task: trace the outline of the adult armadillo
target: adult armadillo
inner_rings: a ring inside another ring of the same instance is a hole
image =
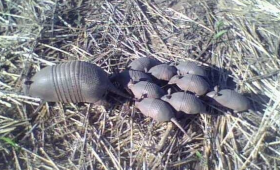
[[[128,87],[132,92],[134,94],[135,98],[139,99],[143,96],[147,98],[161,98],[165,93],[163,89],[156,84],[146,81],[142,81],[135,83],[135,84],[131,81]],[[143,95],[147,95],[145,96]]]
[[[188,134],[186,132],[176,119],[173,111],[171,106],[168,103],[161,100],[159,99],[145,98],[140,101],[137,101],[135,104],[136,107],[145,115],[150,117],[159,122],[172,121],[184,134]]]
[[[133,70],[125,70],[122,72],[114,75],[109,79],[113,82],[114,81],[120,83],[120,84],[123,88],[127,88],[130,81],[131,79],[133,82],[146,81],[152,82],[152,79],[150,75],[145,73],[141,71]]]
[[[187,114],[191,114],[206,113],[206,109],[205,107],[200,100],[195,96],[191,94],[184,92],[176,92],[172,94],[171,93],[170,89],[169,88],[168,92],[169,93],[161,98],[162,100],[167,102],[177,111],[181,111]]]
[[[202,76],[203,77],[207,77],[207,75],[205,71],[202,67],[199,67],[196,63],[188,61],[184,62],[180,62],[176,67],[178,71],[179,71],[181,75],[185,75],[189,74]]]
[[[94,103],[98,101],[104,97],[107,91],[110,91],[124,97],[131,98],[117,89],[116,89],[109,80],[106,72],[99,67],[94,64],[89,63],[80,61],[73,61],[69,62],[60,64],[53,66],[49,66],[44,68],[33,76],[30,81],[29,94],[31,96],[40,98],[45,101],[50,101],[55,102],[59,101],[64,102],[85,102]]]
[[[163,80],[168,81],[175,75],[177,71],[175,67],[173,66],[171,66],[167,64],[159,64],[161,65],[157,65],[151,68],[148,72],[152,74],[153,76],[159,80]]]
[[[194,93],[199,96],[202,95],[204,95],[209,89],[210,88],[208,83],[202,77],[194,75],[186,74],[188,75],[182,76],[176,75],[169,80],[168,84],[176,84],[181,90],[188,91]]]
[[[129,69],[134,70],[143,71],[148,70],[152,67],[156,65],[160,64],[160,61],[157,60],[149,57],[143,57],[136,59],[131,62],[128,66]]]
[[[229,89],[218,90],[218,89],[219,88],[215,87],[215,91],[212,91],[206,94],[208,97],[212,98],[212,99],[216,105],[221,105],[228,108],[233,110],[236,112],[240,112],[245,111],[250,109],[250,103],[248,99],[242,95],[241,94]]]

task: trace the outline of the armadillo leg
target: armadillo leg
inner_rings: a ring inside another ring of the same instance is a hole
[[[31,117],[32,117],[38,113],[43,107],[47,102],[45,101],[41,101],[39,105],[33,112],[28,115]]]
[[[114,86],[112,84],[110,85],[108,90],[111,92],[126,98],[131,99],[132,99],[132,97],[122,92]]]
[[[31,82],[29,80],[23,79],[23,81],[22,86],[24,95],[29,95],[29,91]]]
[[[158,145],[156,149],[157,152],[161,151],[164,145],[166,140],[170,133],[173,128],[173,123],[172,122],[168,122],[167,128],[163,136]]]
[[[188,137],[187,133],[180,124],[175,118],[171,118],[171,122],[173,122],[184,134]]]
[[[22,75],[23,79],[22,80],[23,93],[26,95],[29,95],[29,89],[32,82],[30,81],[31,77],[30,75],[31,69],[31,63],[27,62],[25,62],[24,65],[24,67]]]

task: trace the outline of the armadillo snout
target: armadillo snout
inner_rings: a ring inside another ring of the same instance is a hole
[[[169,81],[168,84],[176,84],[177,82],[180,78],[180,76],[178,75],[173,76]]]
[[[214,98],[216,96],[216,92],[215,91],[211,91],[210,93],[209,91],[206,95],[207,97]]]

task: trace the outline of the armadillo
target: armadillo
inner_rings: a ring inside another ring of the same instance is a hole
[[[208,83],[202,77],[194,75],[186,74],[188,75],[182,76],[176,75],[169,80],[168,84],[175,84],[182,90],[191,92],[199,96],[202,95],[203,95],[208,91],[210,87]]]
[[[206,113],[206,109],[205,107],[200,100],[195,96],[191,94],[184,92],[176,92],[172,94],[171,95],[169,91],[169,94],[166,95],[161,98],[162,100],[167,102],[177,111],[181,111],[187,114],[191,114]]]
[[[157,121],[159,122],[172,121],[177,127],[181,129],[181,130],[184,134],[188,134],[186,132],[176,119],[173,111],[171,106],[166,102],[163,101],[159,99],[147,98],[145,98],[140,101],[137,101],[135,104],[136,107],[145,115],[152,118]]]
[[[132,92],[137,99],[139,99],[144,96],[144,97],[151,98],[161,98],[165,93],[163,89],[156,84],[146,81],[141,81],[134,84],[132,81],[128,87]]]
[[[136,59],[131,62],[128,66],[129,69],[134,70],[143,71],[148,70],[152,67],[156,65],[160,64],[160,61],[157,60],[153,58],[149,57],[142,57],[137,59]]]
[[[159,80],[169,81],[176,73],[177,71],[175,67],[173,66],[171,66],[167,64],[159,64],[161,65],[157,65],[151,68],[148,72],[152,74],[153,76]]]
[[[201,76],[203,77],[207,77],[207,75],[205,71],[202,67],[199,67],[196,63],[188,61],[184,62],[180,62],[176,67],[179,72],[180,72],[180,74],[184,76],[185,75],[189,74]]]
[[[131,98],[131,97],[123,93],[114,87],[112,83],[109,80],[106,72],[96,65],[87,62],[79,61],[72,61],[70,62],[64,63],[53,66],[49,66],[44,68],[33,76],[30,81],[29,90],[29,95],[33,97],[37,97],[42,99],[44,101],[59,102],[57,101],[66,102],[74,102],[72,103],[84,102],[95,103],[100,100],[103,99],[107,91],[110,91],[124,97]]]
[[[221,105],[228,108],[233,110],[236,112],[241,112],[250,109],[250,103],[248,99],[241,94],[229,89],[225,89],[221,90],[218,90],[212,91],[206,94],[208,97],[212,98],[212,99],[216,105]]]

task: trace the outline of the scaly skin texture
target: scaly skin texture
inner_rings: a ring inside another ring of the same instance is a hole
[[[199,96],[203,95],[208,91],[210,87],[209,85],[202,77],[194,75],[189,75],[189,74],[182,77],[181,77],[177,75],[171,78],[171,79],[168,84],[175,84],[182,90],[191,92]]]
[[[145,98],[139,102],[136,102],[135,105],[144,115],[150,117],[159,122],[161,122],[170,121],[172,117],[173,118],[175,117],[174,113],[172,110],[171,106],[167,103],[161,100],[157,99],[147,98]]]
[[[212,91],[208,93],[207,92],[207,96],[213,99],[214,103],[214,104],[223,106],[233,110],[236,112],[241,112],[250,109],[250,103],[248,99],[242,95],[241,94],[229,89],[224,89],[219,91],[218,90],[218,94],[216,91]]]
[[[184,92],[177,92],[170,95],[166,95],[161,98],[162,100],[167,102],[177,111],[181,111],[187,114],[192,114],[205,113],[206,111],[205,107],[200,100],[195,96],[191,94]]]
[[[66,103],[71,102],[75,103],[82,102],[94,103],[104,98],[107,91],[110,91],[117,94],[130,98],[130,97],[117,90],[112,84],[109,80],[106,72],[99,67],[94,64],[89,63],[80,61],[73,61],[64,63],[53,66],[49,66],[44,68],[33,76],[31,79],[31,83],[29,89],[29,95],[31,96],[40,98],[45,101],[56,102],[60,101]]]
[[[140,101],[136,102],[135,105],[144,115],[150,117],[159,122],[171,121],[172,122],[186,135],[187,135],[186,131],[184,129],[179,123],[176,119],[173,111],[171,106],[166,102],[159,99],[145,98]]]
[[[203,68],[198,66],[197,64],[193,62],[187,61],[188,62],[183,62],[179,63],[176,67],[178,71],[179,71],[181,75],[185,75],[189,74],[196,75],[204,77],[207,77],[207,75],[204,69]]]
[[[149,74],[150,73],[156,78],[159,80],[163,80],[168,81],[175,75],[177,71],[175,67],[173,66],[171,66],[167,64],[159,64],[161,65],[157,65],[153,67],[149,70]]]
[[[144,72],[146,68],[148,70],[152,67],[156,65],[160,64],[160,61],[157,60],[149,57],[141,57],[143,58],[139,58],[132,61],[128,66],[128,68],[132,70],[136,70]]]
[[[131,80],[135,82],[143,81],[147,81],[152,82],[152,79],[150,75],[145,73],[141,71],[133,70],[125,70],[115,75],[111,78],[110,77],[111,81],[115,81],[119,83],[124,88],[128,88],[128,85],[130,81]]]
[[[139,99],[144,96],[144,97],[149,98],[161,98],[165,93],[163,89],[162,89],[157,85],[153,83],[145,81],[140,81],[140,82],[133,84],[132,84],[128,86],[130,90],[131,90],[135,97],[135,98]]]

